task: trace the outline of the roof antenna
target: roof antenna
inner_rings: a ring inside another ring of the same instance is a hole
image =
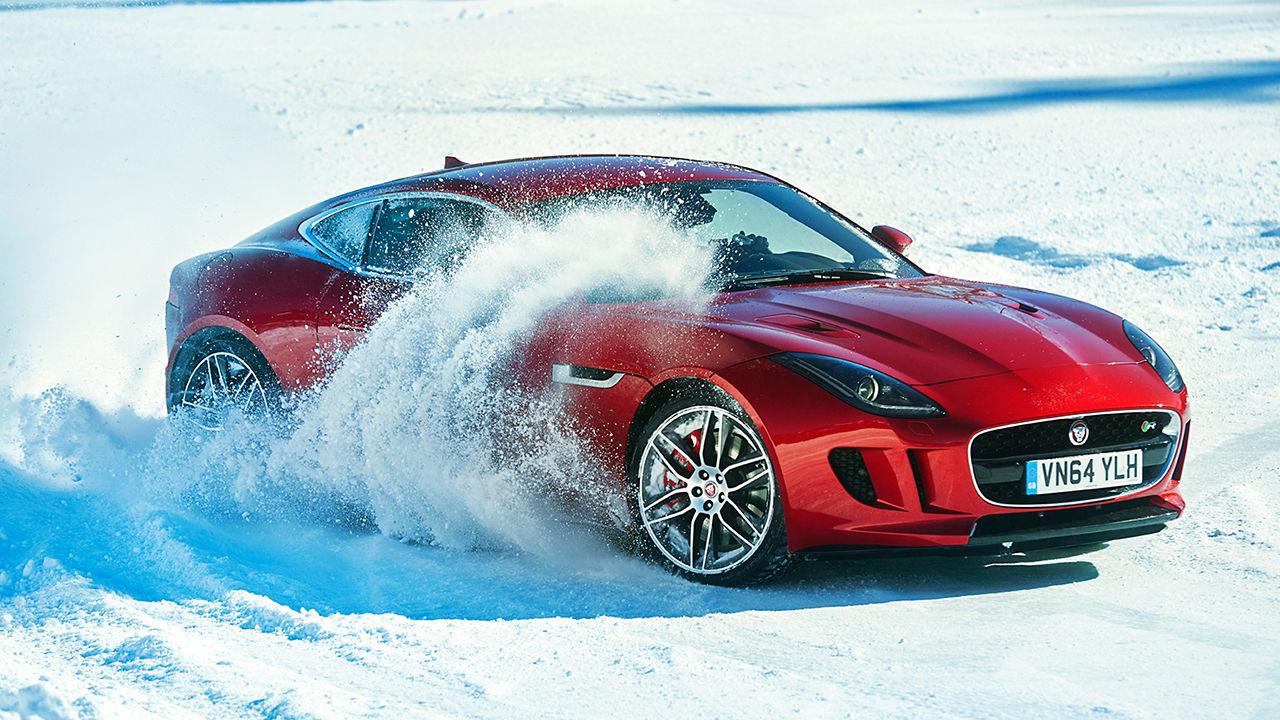
[[[454,156],[449,155],[444,158],[444,168],[448,169],[465,166],[467,163]]]

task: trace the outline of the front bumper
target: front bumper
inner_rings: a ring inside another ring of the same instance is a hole
[[[949,382],[922,388],[948,411],[947,417],[925,420],[883,418],[861,413],[794,373],[764,358],[727,369],[719,376],[756,421],[773,453],[780,479],[791,551],[827,552],[834,548],[947,548],[967,554],[1009,551],[1009,544],[1079,544],[1156,531],[1181,512],[1182,502],[1176,491],[1184,459],[1188,428],[1186,394],[1172,394],[1147,365],[1063,366]],[[993,428],[1046,419],[1152,408],[1170,411],[1181,430],[1170,461],[1155,479],[1137,488],[1103,498],[1064,498],[1053,506],[998,504],[980,493],[971,462],[970,445],[975,436]],[[860,493],[835,475],[841,449],[858,449],[872,491]],[[1130,508],[1129,501],[1158,508],[1148,516],[1106,518],[1111,509]],[[1090,519],[1071,514],[1082,509]]]

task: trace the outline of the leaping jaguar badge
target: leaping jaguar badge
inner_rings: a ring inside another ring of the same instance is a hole
[[[1088,439],[1090,431],[1088,425],[1082,420],[1077,420],[1070,426],[1069,435],[1069,439],[1073,446],[1078,446],[1083,445]]]

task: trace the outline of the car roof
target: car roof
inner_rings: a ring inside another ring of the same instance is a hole
[[[513,212],[527,204],[551,198],[613,188],[664,182],[743,180],[781,182],[776,178],[755,170],[730,164],[677,158],[633,155],[570,155],[515,159],[462,165],[388,182],[334,199],[345,202],[361,196],[397,192],[451,192],[474,196]]]
[[[265,243],[301,241],[311,248],[311,242],[300,235],[300,227],[308,221],[346,204],[397,193],[435,192],[467,195],[487,202],[514,215],[520,215],[526,205],[551,198],[613,188],[664,182],[743,180],[783,182],[765,173],[732,164],[679,158],[635,155],[566,155],[526,158],[457,165],[431,172],[399,179],[345,193],[300,210],[242,241],[240,245],[260,245]]]

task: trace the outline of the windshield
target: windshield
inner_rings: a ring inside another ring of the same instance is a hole
[[[553,221],[566,212],[602,203],[635,203],[668,219],[693,241],[709,246],[714,256],[714,269],[708,283],[721,289],[739,289],[756,285],[843,279],[920,277],[922,273],[853,225],[787,184],[759,181],[714,181],[661,183],[612,189],[543,201],[529,209],[535,217]]]

